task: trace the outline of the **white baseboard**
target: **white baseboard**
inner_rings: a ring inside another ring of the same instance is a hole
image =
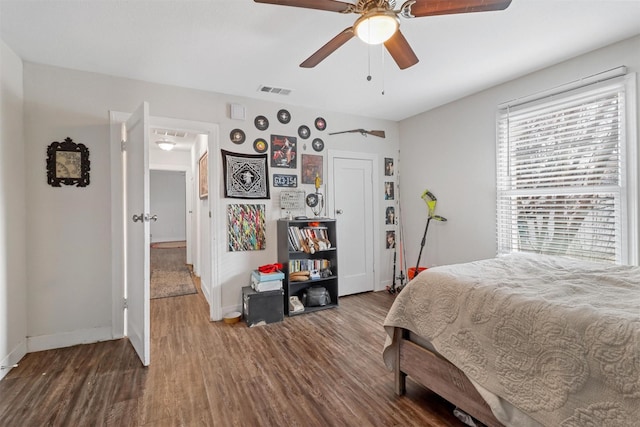
[[[183,237],[167,237],[155,238],[151,240],[151,243],[160,243],[169,242],[186,241],[186,237],[182,236]]]
[[[28,341],[24,340],[16,346],[0,363],[0,380],[6,376],[11,370],[27,353],[27,342]]]
[[[111,327],[96,328],[86,329],[51,335],[36,336],[27,338],[27,352],[33,352],[68,347],[81,344],[85,344],[114,339],[113,332]]]

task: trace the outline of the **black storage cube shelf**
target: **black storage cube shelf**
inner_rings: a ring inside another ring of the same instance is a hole
[[[267,324],[282,321],[284,317],[283,297],[284,293],[283,289],[270,291],[258,292],[248,286],[242,288],[243,304],[243,317],[248,326],[253,326],[263,322]]]

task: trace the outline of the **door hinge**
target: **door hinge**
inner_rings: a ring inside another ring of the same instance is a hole
[[[128,309],[128,301],[125,297],[123,300],[123,309]]]
[[[124,152],[126,151],[126,141],[122,140],[121,141],[121,151]]]

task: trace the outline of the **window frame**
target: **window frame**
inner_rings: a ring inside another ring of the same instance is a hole
[[[620,135],[618,139],[620,152],[620,181],[618,185],[610,186],[608,190],[618,191],[619,217],[615,226],[617,238],[615,257],[611,262],[638,265],[638,180],[637,120],[636,109],[636,73],[626,73],[626,67],[619,68],[584,79],[538,94],[501,104],[496,114],[496,234],[498,255],[520,251],[519,241],[517,207],[512,203],[507,207],[507,200],[516,196],[531,196],[537,194],[596,194],[606,192],[608,188],[602,187],[592,192],[593,187],[570,187],[560,191],[554,191],[557,187],[535,188],[528,190],[518,189],[511,183],[505,187],[511,180],[508,174],[508,160],[502,146],[509,143],[509,114],[520,114],[538,109],[542,112],[548,111],[550,105],[567,103],[571,100],[615,86],[622,95]],[[566,255],[579,257],[575,253]]]

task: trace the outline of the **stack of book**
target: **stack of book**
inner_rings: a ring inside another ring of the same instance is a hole
[[[289,261],[289,274],[296,272],[308,270],[323,270],[327,269],[331,267],[329,259],[297,259]]]
[[[304,246],[304,242],[320,240],[330,244],[328,237],[327,227],[322,226],[316,227],[305,227],[301,228],[296,226],[289,226],[288,231],[290,248],[295,251],[302,251]]]
[[[260,292],[278,290],[282,288],[282,282],[284,278],[284,273],[278,271],[271,273],[263,273],[257,270],[254,270],[251,275],[251,286],[255,291]]]

